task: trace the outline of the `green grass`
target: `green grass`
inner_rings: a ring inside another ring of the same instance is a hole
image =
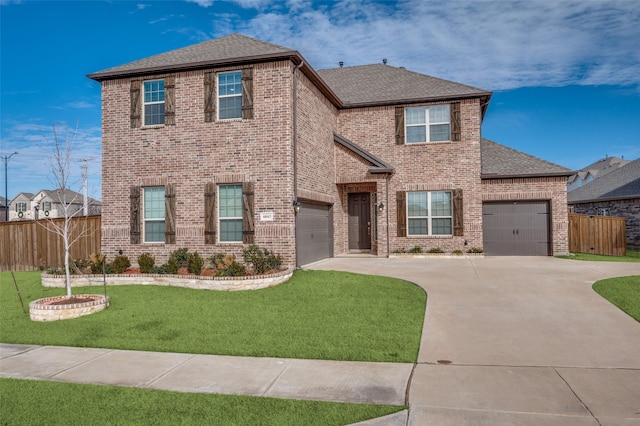
[[[586,253],[572,253],[567,256],[556,256],[557,258],[578,260],[589,261],[597,261],[620,262],[640,262],[640,250],[635,250],[627,249],[627,253],[626,256],[610,256],[598,255]]]
[[[2,414],[0,418],[0,425],[201,425],[345,425],[397,412],[406,407],[289,400],[254,397],[205,394],[194,394],[133,388],[10,379],[0,379],[0,393],[2,397]]]
[[[425,291],[410,283],[396,279],[339,272],[297,270],[291,280],[275,287],[256,291],[224,292],[153,286],[109,286],[107,290],[112,305],[102,312],[76,319],[44,323],[31,321],[22,311],[10,274],[0,272],[0,342],[12,343],[107,348],[152,351],[245,356],[414,363],[417,359],[426,302]],[[41,286],[39,272],[24,272],[15,274],[26,306],[34,299],[64,294],[64,289],[48,289]],[[74,294],[101,293],[102,287],[74,288]]]
[[[597,282],[593,285],[593,289],[599,294],[640,323],[640,276],[628,276],[626,277],[619,277],[602,280]]]

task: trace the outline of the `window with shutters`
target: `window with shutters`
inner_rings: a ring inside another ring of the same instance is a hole
[[[405,140],[407,144],[446,141],[451,140],[450,125],[450,105],[438,105],[426,107],[411,107],[405,108]]]
[[[143,207],[144,229],[144,242],[150,243],[165,242],[165,187],[145,187],[143,193]]]
[[[243,186],[240,184],[232,184],[230,185],[220,185],[218,189],[218,216],[219,242],[243,242]]]
[[[42,205],[42,210],[45,211],[50,211],[51,209],[51,202],[43,202]]]
[[[407,235],[412,236],[453,235],[452,193],[449,191],[436,191],[430,192],[422,191],[420,192],[407,192],[406,196],[407,228]]]
[[[146,126],[161,125],[165,124],[165,81],[162,79],[158,80],[144,81],[143,111],[144,125]]]
[[[26,212],[26,203],[17,203],[16,206],[16,211],[19,212]]]
[[[218,83],[218,120],[239,119],[243,118],[242,113],[243,102],[242,101],[242,71],[229,72],[219,73],[217,77]]]

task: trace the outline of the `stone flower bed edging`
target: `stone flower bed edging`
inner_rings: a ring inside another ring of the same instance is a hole
[[[65,296],[57,296],[44,298],[33,301],[29,304],[30,312],[30,317],[31,321],[48,322],[76,318],[82,316],[92,314],[103,310],[108,306],[109,300],[107,296],[94,294],[85,294],[75,296],[90,299],[90,301],[76,303],[58,304],[51,304],[68,298]]]
[[[389,255],[389,258],[434,258],[457,259],[482,258],[484,258],[484,253],[464,253],[459,255],[448,253],[393,253]]]
[[[276,273],[255,276],[233,277],[218,277],[187,275],[153,274],[106,274],[106,285],[156,285],[208,290],[227,291],[256,290],[271,287],[282,283],[290,279],[293,274],[293,269],[287,269]],[[71,287],[94,286],[104,286],[103,275],[73,275],[71,277]],[[60,275],[54,275],[43,273],[41,279],[42,286],[54,288],[65,288],[65,277]]]

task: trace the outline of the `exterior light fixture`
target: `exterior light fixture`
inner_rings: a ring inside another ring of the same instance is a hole
[[[381,214],[384,210],[384,205],[381,201],[380,204],[378,206],[378,210]]]
[[[293,207],[296,214],[300,212],[301,207],[301,203],[297,200],[294,200],[293,203]]]

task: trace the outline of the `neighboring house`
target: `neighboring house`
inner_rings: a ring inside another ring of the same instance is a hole
[[[626,238],[627,246],[633,248],[640,248],[640,159],[628,163],[582,187],[568,193],[568,202],[571,212],[582,214],[623,217],[626,219]]]
[[[567,191],[572,191],[592,181],[597,178],[604,176],[610,172],[630,162],[629,160],[624,160],[623,158],[613,157],[606,157],[595,162],[589,165],[569,176],[567,183]]]
[[[26,193],[21,193],[10,202],[10,215],[9,220],[34,220],[46,218],[55,218],[64,217],[63,205],[69,205],[68,214],[75,216],[84,215],[84,195],[77,192],[69,190],[62,191],[58,190],[40,190],[36,194]],[[87,201],[87,215],[101,214],[101,202],[89,197]]]
[[[133,259],[147,251],[162,263],[173,250],[183,246],[207,256],[216,253],[242,254],[242,249],[253,243],[281,254],[288,266],[301,265],[336,255],[362,252],[380,256],[416,247],[449,251],[488,247],[487,254],[554,254],[567,252],[566,178],[571,171],[483,139],[480,130],[491,92],[382,64],[314,70],[298,51],[234,34],[94,73],[88,76],[102,84],[103,137],[102,248],[106,254],[121,250]],[[536,231],[528,230],[527,219],[536,220]],[[483,220],[483,215],[500,219],[496,221]]]
[[[7,216],[7,211],[8,207],[7,205],[7,201],[4,197],[0,197],[0,222],[5,222],[5,220]]]

